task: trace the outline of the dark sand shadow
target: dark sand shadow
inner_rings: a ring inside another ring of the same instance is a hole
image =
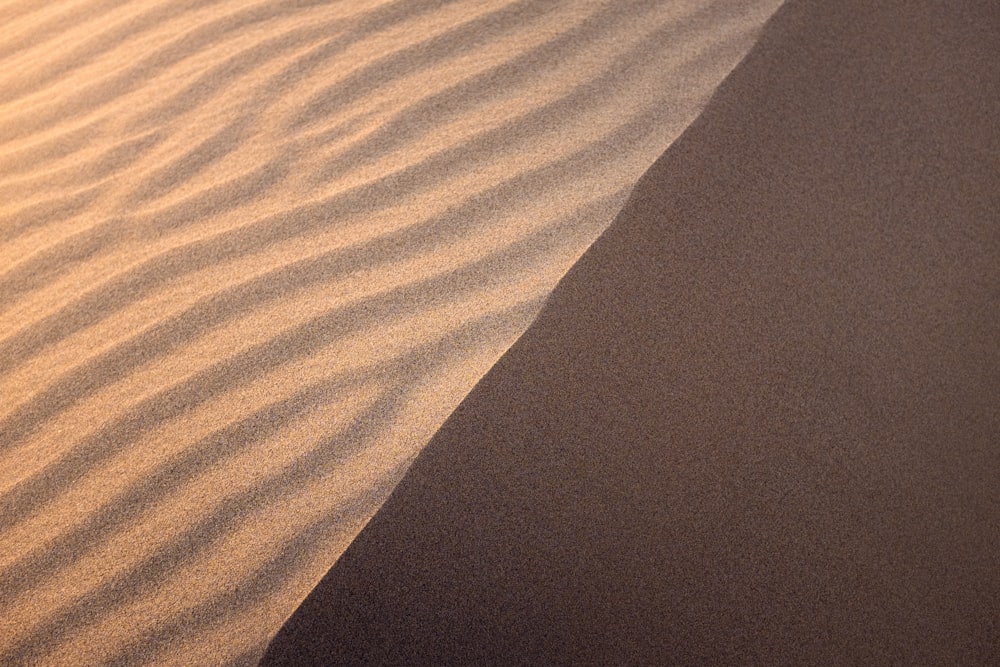
[[[769,24],[753,51],[721,87],[704,113],[644,176],[616,221],[560,283],[536,322],[469,395],[419,457],[394,494],[272,642],[263,664],[995,664],[1000,657],[1000,235],[1000,11],[989,1],[893,3],[790,1]]]

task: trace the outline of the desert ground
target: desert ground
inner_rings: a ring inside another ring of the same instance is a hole
[[[176,0],[0,0],[0,665],[470,664],[996,664],[1000,657],[1000,9],[987,0],[786,0]]]

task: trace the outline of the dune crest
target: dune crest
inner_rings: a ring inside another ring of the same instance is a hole
[[[254,661],[269,639],[382,503],[415,456],[471,387],[527,326],[558,279],[610,222],[636,180],[698,113],[716,86],[741,58],[778,1],[598,2],[367,0],[362,2],[194,0],[14,2],[0,3],[0,405],[0,664],[240,664]]]

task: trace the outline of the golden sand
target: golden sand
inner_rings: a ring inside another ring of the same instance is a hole
[[[778,0],[659,2],[416,1],[314,2],[23,0],[0,5],[0,419],[0,663],[248,664],[381,504],[414,457],[466,393],[527,326],[555,283],[613,218],[634,182],[690,122],[749,46]]]

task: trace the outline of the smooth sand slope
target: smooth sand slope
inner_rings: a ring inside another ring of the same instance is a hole
[[[1000,11],[992,1],[893,2],[793,0],[780,9],[751,53],[718,91],[704,113],[644,176],[617,219],[563,279],[532,326],[481,381],[423,451],[396,491],[274,641],[264,664],[386,664],[995,665],[1000,658],[1000,165]]]
[[[557,280],[611,221],[637,179],[694,117],[746,50],[779,0],[605,1],[476,1],[20,0],[0,5],[0,664],[253,664],[274,634],[384,500],[413,458],[476,382],[526,327]]]

